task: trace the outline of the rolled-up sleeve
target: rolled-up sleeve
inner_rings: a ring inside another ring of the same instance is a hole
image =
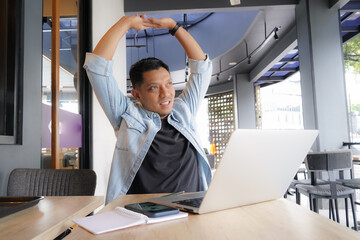
[[[96,96],[109,120],[115,130],[117,130],[120,125],[121,119],[121,115],[125,112],[127,104],[127,99],[125,95],[120,91],[117,83],[113,76],[113,60],[107,60],[95,54],[91,53],[86,53],[86,57],[85,62],[83,67],[87,72],[88,77]]]
[[[107,60],[97,55],[90,53],[86,53],[86,57],[84,65],[84,68],[89,71],[93,72],[97,74],[107,76],[111,76],[113,72],[112,70],[113,68],[113,60]]]
[[[190,73],[204,73],[208,71],[212,64],[207,54],[206,56],[206,60],[196,60],[189,58],[189,63]]]
[[[206,60],[199,60],[189,59],[190,74],[189,79],[187,83],[185,88],[179,97],[181,99],[186,103],[190,110],[191,114],[195,115],[201,102],[205,96],[211,80],[212,68],[212,63],[207,54],[206,56]]]

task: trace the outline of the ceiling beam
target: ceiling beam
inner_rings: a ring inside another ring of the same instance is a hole
[[[267,77],[262,77],[259,79],[257,80],[260,81],[268,81],[273,82],[271,81],[277,82],[285,80],[286,77],[284,76],[271,76]]]
[[[349,18],[355,13],[353,12],[346,12],[345,18],[344,16],[341,20],[341,23],[343,23],[349,19],[347,18]]]
[[[288,78],[298,71],[299,71],[299,66],[296,71],[292,71],[287,74],[283,76],[273,76],[273,74],[270,76],[265,77],[261,77],[257,82],[258,83],[260,83],[261,87],[263,87],[286,80]]]
[[[297,36],[296,27],[293,27],[291,30],[284,35],[279,38],[277,43],[274,46],[250,72],[249,75],[249,80],[252,82],[256,82],[265,73],[270,69],[278,62],[282,60],[286,54],[297,46]]]
[[[354,12],[359,11],[360,7],[360,1],[356,1],[352,0],[353,1],[348,2],[346,5],[341,8],[341,11],[344,12],[344,11],[347,12]]]
[[[280,69],[284,69],[288,64],[296,61],[297,62],[299,61],[294,59],[298,59],[298,52],[296,55],[291,58],[290,59],[292,60],[287,61],[283,60],[286,59],[284,58],[279,61],[283,63],[284,64],[280,67],[278,68]],[[290,58],[287,58],[288,59]]]
[[[280,62],[290,62],[299,61],[298,55],[295,56],[291,58],[287,58],[285,57],[280,60]]]
[[[360,26],[342,26],[341,29],[342,32],[360,32]]]
[[[269,69],[268,72],[296,72],[300,69],[297,67],[295,68],[279,68],[281,69],[273,68]]]
[[[329,0],[329,8],[332,9],[340,9],[350,1],[348,0]]]
[[[158,0],[147,1],[139,0],[124,0],[124,10],[127,15],[131,15],[135,13],[149,12],[153,13],[164,12],[169,13],[169,11],[175,10],[179,11],[180,10],[184,12],[184,10],[198,10],[203,9],[207,11],[205,12],[217,11],[222,8],[232,8],[240,10],[241,8],[252,7],[280,6],[283,5],[294,5],[298,4],[299,0],[241,0],[241,4],[232,6],[230,3],[230,0],[222,0],[224,1],[214,0],[201,1],[187,0],[178,1]]]
[[[342,37],[343,43],[345,43],[350,40],[357,36],[359,33],[360,32],[350,32],[346,34]]]

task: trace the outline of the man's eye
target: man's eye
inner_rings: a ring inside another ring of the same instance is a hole
[[[153,86],[149,88],[151,89],[149,90],[157,90],[157,86]]]
[[[168,85],[173,85],[173,82],[168,82]]]

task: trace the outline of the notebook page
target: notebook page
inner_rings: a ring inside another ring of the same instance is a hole
[[[146,216],[137,213],[135,214],[127,209],[123,209],[127,211],[122,211],[122,209],[115,209],[115,210],[87,217],[75,219],[73,221],[82,227],[95,234],[99,234],[107,232],[126,228],[146,223]]]

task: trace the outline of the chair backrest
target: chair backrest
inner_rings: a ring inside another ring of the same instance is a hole
[[[343,150],[341,151],[333,151],[325,152],[309,153],[307,156],[305,160],[306,166],[309,171],[327,171],[340,170],[351,169],[352,165],[352,160],[351,151],[347,150]]]
[[[96,175],[93,170],[85,169],[72,169],[68,170],[64,169],[35,169],[19,168],[13,170],[10,174],[8,183],[7,194],[9,196],[71,196],[94,195],[96,184]]]
[[[44,169],[51,169],[51,155],[43,155],[41,158],[41,168]]]
[[[336,198],[338,194],[335,173],[333,172],[352,168],[352,158],[351,151],[347,150],[338,150],[336,151],[331,151],[312,153],[308,154],[305,161],[307,169],[312,172],[325,171],[328,173],[330,188],[331,197]]]

